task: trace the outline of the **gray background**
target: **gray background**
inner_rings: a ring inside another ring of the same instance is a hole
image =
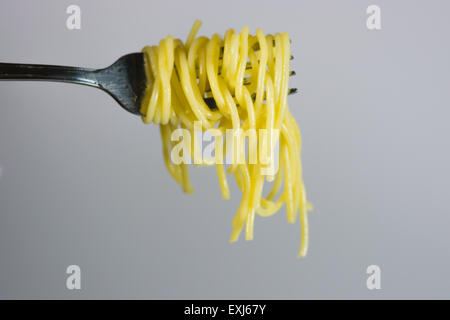
[[[293,67],[298,73],[290,82],[302,92],[288,99],[303,134],[304,146],[302,155],[306,187],[315,209],[310,215],[310,250],[307,259],[297,259],[300,226],[287,224],[284,209],[272,218],[255,220],[255,240],[228,244],[232,220],[241,195],[231,178],[231,200],[222,200],[214,168],[191,169],[195,195],[184,195],[166,171],[162,159],[158,126],[145,126],[140,119],[123,111],[109,96],[99,90],[70,84],[0,82],[0,298],[267,298],[271,299],[336,298],[450,298],[449,255],[450,194],[449,61],[450,2],[446,1],[120,1],[0,1],[0,61],[105,67],[127,52],[134,52],[170,34],[184,39],[195,18],[205,22],[199,34],[224,33],[230,26],[239,31],[244,25],[270,33],[288,31],[292,39]],[[372,3],[382,7],[382,31],[369,31],[366,27],[366,7]],[[65,287],[67,265],[78,264],[82,271],[82,290],[69,292]],[[66,30],[66,7],[72,3],[82,6],[82,30]],[[381,290],[366,289],[366,268],[373,263],[382,268]]]

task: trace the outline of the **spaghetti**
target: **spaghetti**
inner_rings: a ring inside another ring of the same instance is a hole
[[[299,256],[306,256],[308,244],[308,232],[307,211],[312,208],[307,201],[302,175],[302,168],[300,159],[301,143],[301,135],[295,120],[290,111],[287,103],[290,54],[290,41],[287,33],[280,33],[265,35],[261,29],[256,30],[256,35],[249,35],[249,27],[244,27],[239,35],[230,28],[222,39],[217,33],[210,38],[196,35],[201,25],[201,21],[195,21],[185,43],[170,36],[160,41],[159,46],[147,46],[142,50],[146,58],[148,85],[147,92],[142,104],[141,110],[143,122],[159,124],[162,140],[165,165],[172,176],[181,186],[184,192],[193,192],[186,163],[174,164],[170,157],[170,152],[174,146],[172,136],[176,130],[182,129],[194,136],[195,122],[200,123],[201,131],[214,130],[224,134],[228,129],[239,130],[279,130],[279,170],[274,174],[260,174],[267,164],[259,163],[232,163],[227,170],[222,162],[216,162],[217,174],[223,198],[229,199],[229,191],[226,174],[233,174],[239,187],[243,194],[239,207],[232,221],[231,242],[237,241],[245,226],[245,240],[251,240],[253,236],[255,214],[265,217],[272,216],[286,203],[288,222],[294,223],[299,212],[301,229],[301,240]],[[273,151],[275,144],[259,142],[256,148],[259,155],[267,147]],[[273,182],[271,189],[266,196],[262,196],[265,180]],[[213,98],[217,108],[210,108],[205,102],[205,98]],[[190,158],[198,151],[195,145],[187,148]],[[235,152],[240,156],[247,157],[241,149]]]

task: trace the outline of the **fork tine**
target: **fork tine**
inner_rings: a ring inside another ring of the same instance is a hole
[[[298,92],[298,89],[296,88],[289,88],[288,93],[288,95],[290,95],[294,94]]]
[[[254,49],[252,50],[259,51],[260,49],[260,47],[258,42],[254,44],[252,48]],[[219,54],[219,58],[220,60],[223,56],[224,48],[224,46],[221,46],[220,49]],[[272,45],[274,48],[275,44],[275,40],[273,40],[273,43]],[[290,44],[293,42],[291,41],[293,40],[289,39]],[[290,58],[292,61],[293,57],[292,54]]]
[[[288,95],[290,95],[294,94],[298,92],[298,89],[296,88],[289,88],[288,91]],[[254,99],[256,98],[256,94],[254,92],[252,95],[253,100]]]
[[[213,97],[206,97],[208,98],[204,98],[204,100],[207,105],[211,110],[215,110],[218,108]],[[296,88],[289,88],[288,93],[288,95],[290,95],[294,94],[298,92],[298,89]],[[252,98],[253,99],[255,99],[255,95],[253,93]]]
[[[246,86],[251,84],[251,83],[248,79],[244,79],[243,84],[243,85],[247,85]],[[295,76],[296,74],[296,72],[294,71],[290,71],[289,74],[290,78],[291,76]],[[208,92],[209,92],[209,90],[205,91]]]
[[[252,83],[248,80],[250,79],[244,79],[243,84],[244,85],[246,86],[251,84]],[[290,76],[295,76],[296,74],[297,73],[293,70],[289,72],[289,76],[292,77]],[[206,89],[205,91],[206,93],[210,93],[211,91],[210,89]],[[221,74],[219,71],[219,75]]]
[[[221,48],[220,46],[219,58],[219,62],[223,60],[224,46],[222,46]],[[253,48],[255,51],[259,51],[260,50],[259,43],[255,43],[253,46]],[[246,65],[246,70],[248,70],[252,68],[250,63],[249,61]],[[222,65],[219,64],[218,68],[218,72],[219,74],[221,73]],[[295,56],[291,55],[290,55],[290,60],[293,60]],[[275,46],[275,40],[273,40],[273,46]],[[289,40],[291,44],[291,39],[289,39]]]

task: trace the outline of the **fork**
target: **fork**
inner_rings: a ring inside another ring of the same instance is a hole
[[[136,115],[140,115],[141,104],[148,84],[145,69],[145,58],[143,53],[132,53],[123,56],[107,68],[96,69],[62,66],[30,64],[0,63],[0,80],[10,80],[49,81],[64,82],[85,85],[101,89],[107,93],[113,98],[126,110]],[[204,100],[210,109],[216,109],[217,105],[212,97],[205,97]],[[288,94],[297,93],[297,88],[289,89]],[[295,71],[291,71],[289,75],[295,75]]]

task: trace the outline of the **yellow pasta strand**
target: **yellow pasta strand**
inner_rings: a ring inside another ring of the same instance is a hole
[[[290,111],[287,103],[290,55],[290,42],[287,33],[278,33],[266,36],[261,29],[256,29],[256,35],[250,35],[248,26],[243,28],[240,34],[230,28],[223,37],[215,33],[211,38],[196,35],[202,23],[196,20],[185,42],[169,36],[159,42],[158,46],[147,46],[142,49],[146,62],[147,90],[141,106],[142,119],[144,123],[160,124],[164,161],[168,171],[187,194],[193,192],[186,163],[174,163],[171,158],[171,152],[174,146],[172,136],[175,130],[183,129],[183,143],[188,144],[180,156],[192,159],[197,166],[212,164],[205,161],[197,161],[201,151],[196,144],[195,131],[198,122],[201,131],[215,130],[216,148],[219,142],[219,134],[231,129],[235,132],[239,130],[267,130],[270,134],[265,139],[255,136],[258,141],[254,150],[258,155],[256,164],[249,161],[251,157],[241,148],[230,147],[227,140],[216,164],[218,179],[223,198],[228,199],[230,195],[226,174],[233,174],[243,195],[232,223],[233,228],[230,241],[237,241],[245,226],[245,240],[253,240],[255,215],[266,217],[273,215],[286,203],[287,221],[294,224],[299,213],[301,229],[301,240],[299,256],[306,256],[308,244],[308,224],[307,213],[313,207],[306,199],[300,156],[301,148],[301,135],[295,120]],[[274,153],[275,143],[270,143],[272,130],[280,130],[278,144],[280,155],[278,161],[279,169],[274,174],[262,173],[271,164],[262,163],[261,155]],[[244,163],[232,162],[226,171],[224,160],[231,154],[233,160],[245,159]],[[263,191],[265,180],[273,181],[272,188],[264,198]],[[217,108],[211,109],[205,102],[204,98],[213,98]]]

